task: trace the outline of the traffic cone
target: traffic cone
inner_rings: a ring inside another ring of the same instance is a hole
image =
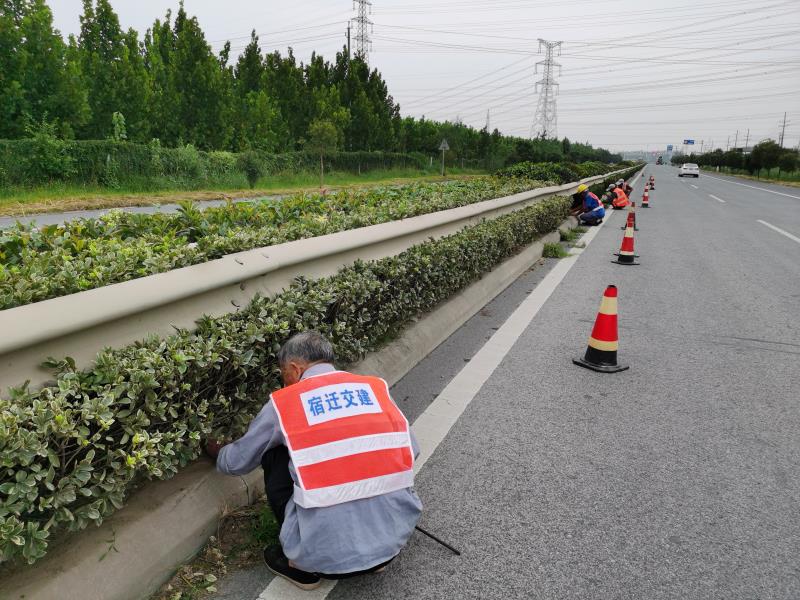
[[[629,215],[625,225],[619,229],[624,230],[628,227],[628,223],[632,218],[633,226],[635,231],[640,231],[636,223],[635,206],[635,202],[631,201],[629,205],[628,215]]]
[[[642,199],[642,208],[649,208],[649,192],[647,186],[645,186]]]
[[[622,365],[617,362],[618,341],[617,312],[617,287],[611,284],[605,291],[592,332],[588,341],[588,345],[584,358],[573,359],[574,364],[599,372],[612,373],[628,369],[629,365]]]
[[[619,264],[628,265],[638,265],[634,259],[639,257],[634,252],[634,228],[630,226],[626,227],[626,228],[619,253],[614,254],[619,258],[615,262]]]
[[[649,183],[650,190],[655,190],[655,177],[651,175]]]

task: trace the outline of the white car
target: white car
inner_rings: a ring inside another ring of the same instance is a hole
[[[689,163],[684,163],[679,169],[678,177],[682,177],[687,176],[692,176],[699,179],[699,168],[697,164]]]

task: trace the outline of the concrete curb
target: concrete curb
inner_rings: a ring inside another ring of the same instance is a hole
[[[128,503],[100,526],[77,533],[54,548],[38,563],[0,581],[1,589],[13,591],[3,598],[26,600],[132,600],[148,597],[170,578],[177,568],[194,556],[216,530],[221,516],[226,510],[253,503],[264,490],[262,475],[259,470],[245,477],[228,477],[215,472],[211,460],[204,457],[169,480],[153,482],[134,495]],[[559,232],[555,231],[540,238],[407,328],[399,338],[352,367],[352,371],[381,375],[392,385],[523,273],[541,258],[545,242],[559,241]],[[578,222],[571,216],[559,228],[574,228]]]

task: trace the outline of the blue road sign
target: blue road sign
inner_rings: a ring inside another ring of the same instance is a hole
[[[694,145],[695,141],[692,139],[686,139],[682,142],[686,145]]]
[[[667,152],[672,152],[673,150],[673,145],[671,144],[669,145],[667,145]]]

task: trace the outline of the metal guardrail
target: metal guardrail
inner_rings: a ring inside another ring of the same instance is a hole
[[[143,339],[147,334],[169,335],[177,328],[194,328],[195,322],[204,315],[219,316],[246,306],[257,294],[273,295],[288,287],[297,275],[313,278],[329,276],[358,259],[374,260],[398,254],[416,244],[455,233],[464,227],[518,210],[554,195],[572,193],[580,183],[592,184],[628,170],[624,169],[566,184],[543,188],[420,216],[242,252],[204,263],[6,310],[0,312],[0,393],[27,380],[36,387],[52,379],[52,374],[39,366],[46,357],[72,357],[79,368],[90,365],[99,351],[107,347],[119,347]]]

